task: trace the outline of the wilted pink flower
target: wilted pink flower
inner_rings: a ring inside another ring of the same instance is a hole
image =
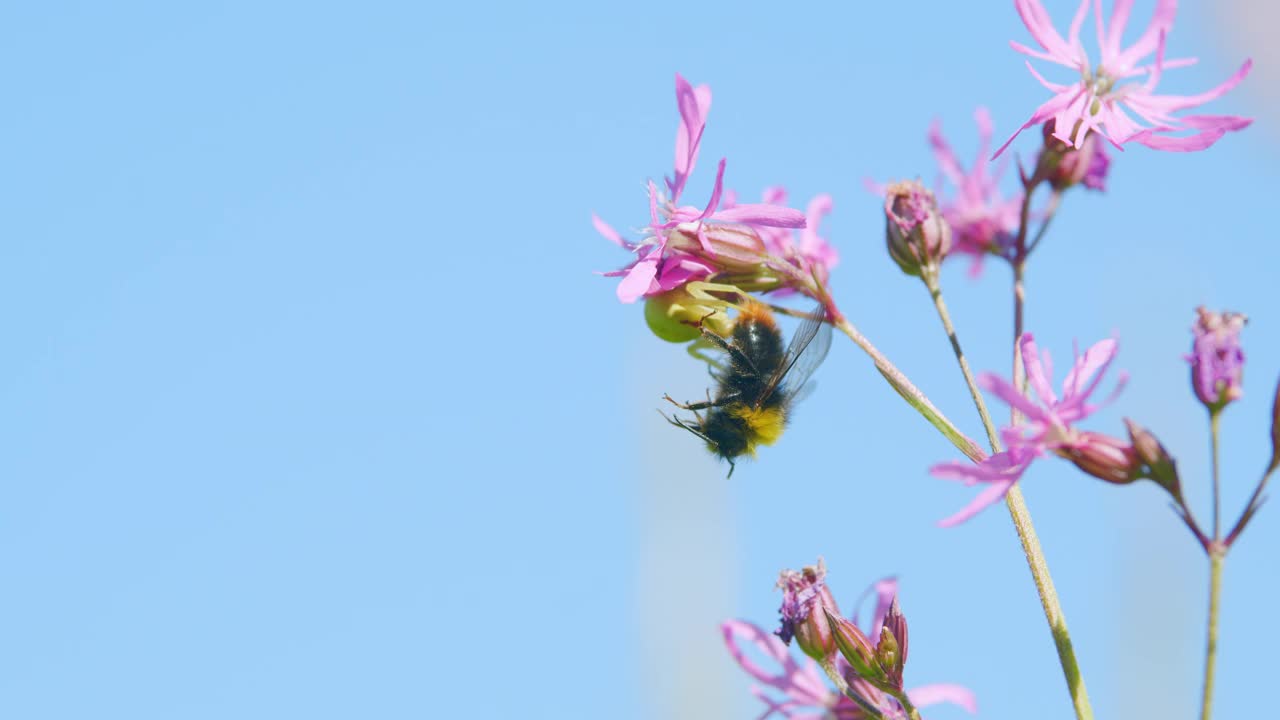
[[[1110,397],[1100,403],[1090,403],[1091,398],[1118,350],[1118,342],[1112,338],[1098,342],[1077,358],[1063,383],[1061,398],[1053,390],[1051,361],[1047,352],[1040,356],[1031,333],[1025,333],[1019,347],[1029,385],[1036,399],[1021,394],[1013,384],[991,373],[983,373],[978,383],[1024,415],[1023,421],[1001,431],[1008,450],[993,455],[977,465],[950,461],[934,466],[931,471],[936,477],[963,481],[968,485],[982,483],[990,485],[960,512],[942,521],[939,525],[950,526],[963,522],[1002,498],[1036,458],[1047,452],[1053,452],[1074,461],[1078,457],[1098,458],[1118,453],[1105,436],[1079,430],[1074,426],[1111,400],[1122,390],[1127,377],[1122,374]]]
[[[1213,409],[1218,409],[1243,396],[1243,373],[1245,357],[1240,342],[1240,333],[1248,320],[1244,314],[1232,312],[1212,312],[1201,306],[1197,310],[1198,318],[1192,328],[1194,336],[1193,352],[1185,358],[1191,363],[1192,383],[1196,394],[1203,404]]]
[[[793,636],[804,653],[820,661],[833,654],[836,648],[824,609],[838,614],[838,609],[829,589],[825,583],[826,568],[823,559],[819,558],[817,565],[804,567],[801,571],[783,570],[775,586],[783,592],[783,599],[779,609],[780,626],[775,634],[786,644],[790,644]]]
[[[702,208],[679,204],[688,179],[695,167],[711,101],[711,90],[705,85],[695,88],[677,73],[676,80],[676,100],[681,118],[676,140],[673,177],[665,180],[669,197],[660,192],[652,181],[648,183],[650,222],[645,238],[632,243],[595,215],[593,224],[605,238],[636,254],[637,259],[622,269],[604,274],[623,277],[617,289],[619,300],[628,303],[678,287],[692,280],[701,279],[724,269],[739,269],[760,265],[766,250],[759,232],[769,228],[805,228],[805,215],[793,209],[770,204],[750,204],[721,208],[725,160],[720,161],[710,199]]]
[[[757,626],[746,621],[730,620],[721,625],[726,645],[734,658],[743,669],[766,687],[754,686],[751,691],[767,706],[759,720],[777,715],[792,720],[866,720],[871,716],[853,699],[841,695],[829,686],[814,660],[802,657],[797,663],[781,640]],[[908,695],[918,708],[946,702],[957,705],[972,713],[977,713],[976,700],[972,692],[962,686],[950,684],[933,684],[909,690]],[[886,578],[873,586],[877,601],[872,624],[874,635],[878,636],[898,584],[891,578]],[[856,688],[865,700],[881,710],[885,719],[896,720],[907,717],[896,701],[861,682]],[[837,654],[837,666],[843,677],[849,668]],[[757,658],[766,660],[762,665]]]
[[[973,257],[970,273],[975,276],[981,272],[982,260],[990,254],[1005,255],[1009,250],[1017,231],[1022,197],[1020,193],[1005,199],[1000,193],[999,182],[1008,162],[1002,162],[988,173],[988,155],[992,133],[992,122],[987,108],[979,107],[974,116],[979,130],[979,150],[972,166],[967,172],[943,135],[940,121],[935,121],[929,130],[928,137],[942,175],[955,189],[955,197],[948,197],[939,182],[938,196],[944,216],[954,229],[953,256],[966,255]]]
[[[1159,150],[1194,151],[1206,149],[1228,132],[1248,127],[1252,120],[1236,116],[1192,115],[1174,118],[1176,112],[1200,106],[1228,92],[1248,74],[1252,61],[1246,61],[1236,73],[1217,87],[1194,96],[1154,94],[1164,70],[1195,64],[1196,58],[1165,60],[1166,34],[1171,30],[1176,12],[1177,0],[1158,0],[1151,22],[1132,46],[1121,49],[1121,41],[1132,7],[1132,0],[1117,0],[1108,21],[1102,19],[1101,0],[1094,0],[1095,24],[1100,60],[1092,65],[1079,39],[1091,0],[1082,0],[1064,39],[1053,26],[1051,18],[1039,0],[1014,0],[1020,17],[1041,51],[1011,41],[1012,48],[1026,55],[1068,67],[1076,73],[1079,79],[1065,85],[1048,82],[1027,62],[1031,74],[1055,96],[1040,106],[1026,123],[996,152],[997,157],[1023,129],[1054,118],[1056,137],[1079,148],[1088,132],[1096,131],[1118,148],[1131,141]],[[1139,64],[1154,52],[1155,58],[1152,64]]]

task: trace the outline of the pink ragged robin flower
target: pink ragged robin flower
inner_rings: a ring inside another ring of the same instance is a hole
[[[663,194],[651,180],[648,184],[650,223],[643,238],[636,242],[629,241],[598,217],[593,216],[593,223],[602,236],[636,255],[636,259],[624,268],[603,274],[622,277],[617,290],[619,300],[628,303],[665,292],[720,272],[751,272],[763,266],[768,253],[760,232],[775,228],[805,228],[805,215],[796,210],[772,204],[752,204],[721,207],[725,160],[720,161],[710,199],[702,208],[681,204],[682,197],[698,158],[700,144],[711,102],[711,91],[706,85],[694,87],[677,74],[676,96],[680,119],[676,140],[673,176],[665,181],[667,193]]]
[[[1052,367],[1049,355],[1039,353],[1032,334],[1026,332],[1018,344],[1032,396],[1023,396],[1012,383],[989,372],[979,376],[979,384],[1021,413],[1024,417],[1019,424],[1004,428],[1001,435],[1008,448],[976,465],[960,462],[941,463],[930,470],[936,477],[962,481],[969,485],[984,484],[989,486],[960,512],[942,521],[940,525],[951,526],[964,522],[1003,497],[1036,458],[1046,453],[1054,453],[1073,461],[1082,458],[1098,460],[1106,456],[1117,456],[1120,452],[1107,437],[1079,430],[1075,425],[1109,402],[1122,390],[1127,378],[1123,373],[1107,400],[1095,404],[1091,399],[1118,350],[1118,342],[1113,339],[1102,340],[1077,357],[1063,383],[1060,397],[1052,387]]]
[[[991,168],[988,156],[992,134],[992,122],[987,108],[979,107],[974,114],[979,136],[979,148],[972,166],[967,171],[943,135],[940,121],[935,121],[930,128],[928,138],[943,177],[954,189],[953,196],[944,191],[942,182],[938,183],[938,196],[944,216],[954,229],[954,242],[950,256],[968,255],[972,258],[970,274],[976,277],[981,271],[983,259],[989,255],[1005,256],[1010,249],[1018,228],[1022,194],[1018,193],[1007,198],[1002,196],[998,185],[1008,163],[1005,160]]]
[[[1050,119],[1055,120],[1055,137],[1079,149],[1088,132],[1097,132],[1118,148],[1130,141],[1163,151],[1196,151],[1208,148],[1228,132],[1242,129],[1251,123],[1251,119],[1227,115],[1188,115],[1177,117],[1173,114],[1202,105],[1232,90],[1251,70],[1251,61],[1246,61],[1237,72],[1215,88],[1195,95],[1160,95],[1155,92],[1165,70],[1195,64],[1195,58],[1165,60],[1166,37],[1173,25],[1177,4],[1176,0],[1158,0],[1151,22],[1133,44],[1123,49],[1121,43],[1133,4],[1132,0],[1116,0],[1109,18],[1104,22],[1100,0],[1093,0],[1096,35],[1100,53],[1097,62],[1092,64],[1079,38],[1089,10],[1090,0],[1081,0],[1065,39],[1055,30],[1051,18],[1039,0],[1015,0],[1015,7],[1039,50],[1011,41],[1012,48],[1026,55],[1070,68],[1078,78],[1067,84],[1050,83],[1027,62],[1033,76],[1055,95],[1039,107],[1025,124],[996,152],[997,157],[1022,130]],[[1154,62],[1143,63],[1154,52]]]
[[[726,645],[738,665],[762,685],[752,688],[752,693],[767,706],[757,720],[765,720],[776,715],[792,720],[868,720],[873,716],[850,697],[843,696],[830,686],[816,663],[808,657],[794,658],[778,637],[749,622],[732,620],[721,625]],[[953,684],[933,684],[912,689],[907,692],[913,704],[921,708],[942,703],[956,704],[971,713],[977,713],[976,699],[969,689]],[[876,603],[871,625],[872,637],[878,637],[897,589],[897,581],[886,577],[867,591],[875,593]],[[855,687],[863,701],[878,709],[886,720],[900,720],[907,717],[896,701],[865,683],[858,683]],[[835,665],[843,678],[851,670],[837,654]]]

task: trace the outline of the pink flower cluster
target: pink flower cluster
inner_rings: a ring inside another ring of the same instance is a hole
[[[648,184],[650,222],[642,240],[631,242],[594,214],[593,225],[606,239],[635,254],[636,259],[623,268],[604,275],[621,277],[617,292],[620,301],[630,303],[721,272],[748,271],[774,258],[825,277],[836,258],[834,250],[817,233],[817,220],[830,209],[831,199],[825,195],[815,199],[806,214],[785,206],[785,191],[778,189],[768,192],[763,203],[737,204],[724,186],[725,159],[720,161],[710,198],[701,208],[681,204],[688,180],[696,166],[712,93],[706,85],[695,87],[677,74],[676,97],[680,120],[676,138],[673,176],[665,180],[667,194],[661,193],[651,180]]]
[[[867,720],[874,717],[860,702],[837,692],[828,685],[816,663],[808,657],[793,658],[783,640],[754,624],[739,620],[730,620],[721,625],[726,645],[739,666],[763,686],[753,687],[752,692],[766,707],[759,720],[776,715],[793,720]],[[818,600],[831,597],[821,577],[802,577],[796,573],[798,584],[784,583],[783,620],[785,629],[790,619],[793,628],[799,611],[807,618],[811,612],[822,612],[822,604]],[[913,705],[924,707],[944,703],[956,704],[971,713],[977,713],[976,697],[965,687],[953,684],[933,684],[915,688],[906,692]],[[885,577],[863,594],[874,593],[876,600],[869,637],[879,637],[898,589],[897,580]],[[855,681],[861,702],[873,707],[885,720],[899,720],[907,716],[897,701],[867,684]],[[835,657],[836,668],[842,677],[852,677],[851,668],[838,653]],[[851,622],[858,623],[856,613]]]

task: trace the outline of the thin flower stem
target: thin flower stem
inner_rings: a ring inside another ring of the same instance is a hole
[[[902,691],[894,694],[895,699],[897,700],[907,714],[910,720],[922,720],[919,710],[912,704],[906,692]]]
[[[980,462],[987,456],[974,441],[966,436],[930,402],[928,398],[865,337],[841,314],[829,311],[830,322],[838,329],[843,332],[861,349],[871,358],[877,369],[896,391],[915,409],[936,428],[958,449],[975,462]]]
[[[1037,590],[1060,660],[1077,717],[1081,720],[1091,720],[1093,715],[1084,681],[1081,675],[1064,615],[1048,566],[1028,509],[1019,487],[1015,484],[1006,495],[1006,502]],[[952,347],[989,438],[993,452],[999,452],[1002,448],[987,407],[974,379],[960,345],[939,288],[934,282],[930,288],[939,316],[952,343]],[[1016,309],[1020,337],[1022,302],[1017,302]],[[1016,268],[1017,288],[1021,290],[1021,268]],[[1021,377],[1020,366],[1015,371],[1015,377]],[[1016,363],[1021,358],[1015,353]],[[1020,291],[1016,297],[1023,298]]]
[[[940,319],[951,343],[953,351],[973,401],[978,411],[993,452],[999,452],[1001,448],[998,433],[960,344],[942,294],[940,285],[935,278],[925,280]]]
[[[1232,529],[1227,535],[1223,543],[1228,548],[1232,546],[1239,535],[1261,506],[1264,500],[1263,493],[1271,476],[1280,465],[1272,463],[1263,475],[1238,519]]]
[[[1213,504],[1213,539],[1206,549],[1210,560],[1209,599],[1201,720],[1209,720],[1211,716],[1216,663],[1222,567],[1228,546],[1221,542],[1220,523],[1220,410],[1210,410],[1210,418]]]
[[[1078,720],[1090,720],[1094,717],[1085,683],[1081,673],[1063,611],[1041,546],[1020,488],[1015,484],[1010,489],[1005,499],[1035,583],[1041,604],[1052,635]]]
[[[1033,240],[1027,245],[1023,260],[1025,260],[1036,249],[1047,232],[1050,224],[1055,215],[1062,197],[1062,193],[1055,189],[1052,193],[1044,211],[1044,218]]]
[[[1224,560],[1225,550],[1223,546],[1215,544],[1210,551],[1210,584],[1205,666],[1201,715],[1201,720],[1210,720],[1211,714],[1215,675],[1218,634],[1218,621],[1220,602],[1222,569]]]
[[[1213,539],[1217,541],[1221,538],[1220,529],[1220,451],[1219,435],[1220,425],[1220,411],[1214,409],[1210,414],[1212,473]]]
[[[1026,557],[1055,645],[1076,716],[1078,720],[1092,720],[1093,713],[1086,686],[1081,673],[1063,611],[1041,546],[1020,487],[1015,483],[1006,495],[1005,500]],[[1034,179],[1026,185],[1020,216],[1020,225],[1016,241],[1013,269],[1014,320],[1013,377],[1021,392],[1026,393],[1026,379],[1020,351],[1020,344],[1024,330],[1025,284],[1025,265],[1028,253],[1026,241],[1030,218],[1031,199],[1038,182]],[[1033,245],[1038,244],[1057,209],[1059,197],[1056,192]],[[1019,414],[1016,409],[1011,409],[1011,424],[1019,423]]]

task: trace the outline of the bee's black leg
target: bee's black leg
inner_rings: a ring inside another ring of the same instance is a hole
[[[713,444],[713,441],[698,429],[692,427],[677,417],[669,417],[663,414],[659,411],[660,415],[671,424],[686,430],[708,443]]]
[[[730,466],[729,471],[725,479],[730,479],[736,467],[736,466],[733,460],[729,458],[725,458]]]
[[[708,399],[706,402],[684,403],[676,401],[668,395],[664,394],[663,398],[677,407],[686,410],[694,411],[723,406],[732,402],[738,397],[736,394],[712,401],[708,392]]]
[[[702,327],[701,331],[704,339],[718,347],[729,355],[732,360],[739,366],[749,371],[755,375],[760,377],[760,373],[748,356],[747,356],[740,350],[718,335]]]

